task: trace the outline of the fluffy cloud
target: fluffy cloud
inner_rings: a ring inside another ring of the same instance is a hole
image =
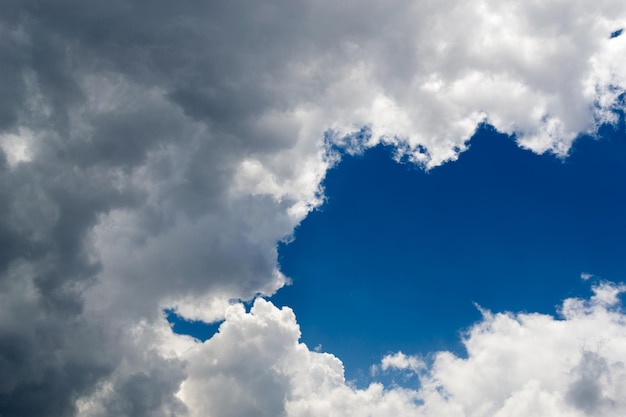
[[[622,416],[626,410],[626,367],[623,354],[626,348],[626,317],[619,307],[618,293],[626,288],[605,283],[594,288],[595,295],[589,300],[569,299],[564,302],[560,318],[541,314],[483,313],[483,319],[471,328],[464,340],[468,355],[463,358],[447,352],[437,352],[429,368],[417,357],[399,353],[386,356],[381,361],[381,368],[413,369],[420,374],[420,384],[417,388],[385,387],[379,383],[373,383],[365,389],[357,389],[344,379],[342,363],[331,354],[314,352],[298,341],[300,334],[293,312],[289,308],[278,309],[265,300],[257,299],[249,314],[241,305],[231,306],[218,334],[204,343],[193,348],[185,355],[190,367],[189,377],[182,385],[179,396],[189,407],[192,416],[218,415],[223,416],[336,416],[355,415],[382,416],[495,416],[502,417],[525,416]]]
[[[0,110],[0,395],[0,415],[59,416],[82,414],[154,415],[185,412],[175,393],[189,371],[179,357],[191,342],[169,337],[161,308],[173,308],[186,317],[210,321],[223,317],[231,299],[252,299],[257,293],[271,294],[287,282],[276,265],[276,242],[289,236],[301,219],[324,199],[319,184],[338,157],[329,149],[338,145],[353,153],[383,141],[397,145],[398,154],[429,168],[456,158],[480,122],[488,121],[501,131],[517,135],[520,144],[537,152],[552,151],[564,156],[578,132],[593,132],[598,123],[613,121],[626,81],[625,36],[609,37],[626,22],[626,11],[621,0],[528,2],[476,1],[471,2],[335,1],[154,1],[4,0],[0,24],[0,72],[2,79]],[[411,393],[387,392],[376,386],[362,396],[411,399]],[[325,356],[318,366],[337,369],[336,362]],[[365,127],[368,134],[359,140],[354,133]]]
[[[385,355],[381,361],[380,365],[372,365],[371,370],[372,377],[376,375],[379,371],[383,371],[383,372],[391,370],[396,371],[404,371],[411,375],[418,373],[427,367],[425,363],[420,357],[407,355],[401,352],[396,352],[396,353]]]

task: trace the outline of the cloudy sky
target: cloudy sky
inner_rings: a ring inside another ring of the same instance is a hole
[[[443,416],[623,416],[626,412],[626,319],[620,294],[626,290],[626,128],[624,118],[626,82],[626,5],[623,0],[469,1],[330,1],[0,0],[0,417],[188,416],[192,417]]]

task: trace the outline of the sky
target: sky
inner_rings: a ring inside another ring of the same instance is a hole
[[[428,172],[393,161],[393,149],[379,146],[361,155],[345,158],[324,180],[326,203],[310,215],[296,229],[294,241],[279,248],[279,260],[282,270],[293,279],[293,284],[281,290],[270,299],[278,305],[292,306],[297,315],[305,343],[336,353],[355,379],[385,354],[397,351],[426,352],[445,349],[464,354],[459,332],[481,318],[475,304],[493,311],[529,311],[555,315],[557,306],[567,297],[589,297],[591,283],[602,279],[620,281],[626,274],[623,256],[626,250],[626,134],[623,126],[607,129],[602,139],[580,138],[566,160],[549,155],[538,156],[517,147],[512,139],[485,127],[479,130],[457,162],[438,167]],[[581,279],[581,273],[596,275],[591,281]]]
[[[457,1],[194,1],[0,0],[0,416],[139,416],[473,416],[623,416],[626,410],[626,318],[623,311],[626,187],[624,99],[626,88],[626,5],[619,0],[522,2],[485,0]]]

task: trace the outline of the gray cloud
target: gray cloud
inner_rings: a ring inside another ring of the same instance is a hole
[[[592,352],[585,351],[576,370],[578,377],[571,385],[567,393],[567,399],[571,404],[585,412],[588,415],[595,415],[602,414],[604,408],[611,405],[612,401],[603,394],[603,386],[608,381],[604,381],[605,377],[610,371],[607,361],[599,355]]]

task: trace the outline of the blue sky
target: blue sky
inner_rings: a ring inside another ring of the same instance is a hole
[[[294,282],[271,298],[276,304],[291,306],[297,314],[305,344],[338,354],[343,359],[349,377],[366,379],[369,366],[388,353],[397,351],[423,353],[447,348],[463,354],[459,332],[481,318],[473,303],[493,311],[528,311],[552,314],[566,297],[588,297],[592,283],[602,279],[621,280],[626,274],[626,216],[626,136],[622,119],[621,126],[603,128],[600,140],[584,137],[577,140],[570,156],[562,160],[551,155],[539,156],[516,146],[513,139],[484,126],[478,131],[459,160],[426,172],[411,165],[395,163],[392,159],[394,148],[379,146],[356,156],[347,156],[328,175],[324,183],[327,202],[296,229],[294,242],[280,245],[280,267]],[[589,283],[581,279],[581,272],[595,275]]]
[[[514,139],[485,125],[478,129],[460,160],[426,171],[410,163],[394,162],[395,147],[380,145],[359,155],[342,155],[342,161],[328,173],[323,184],[327,201],[296,228],[293,241],[279,244],[280,269],[294,281],[269,299],[278,306],[290,306],[296,314],[302,331],[302,340],[310,347],[337,354],[346,366],[346,376],[361,385],[371,382],[370,367],[385,355],[398,351],[422,355],[448,349],[464,357],[461,334],[482,317],[475,303],[491,311],[534,312],[555,315],[564,298],[589,297],[592,285],[603,280],[620,281],[626,274],[626,216],[626,134],[623,117],[617,125],[601,127],[599,137],[581,136],[566,159],[547,154],[538,155],[518,147]],[[217,326],[176,320],[174,330],[205,340],[217,330]]]

